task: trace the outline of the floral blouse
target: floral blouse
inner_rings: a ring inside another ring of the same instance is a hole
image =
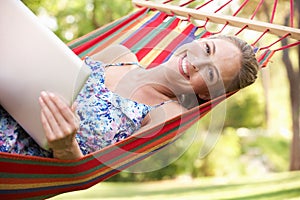
[[[80,118],[80,127],[76,135],[76,138],[83,154],[87,154],[98,150],[122,140],[133,134],[137,130],[141,127],[142,120],[154,107],[139,103],[122,97],[112,92],[105,87],[104,83],[105,77],[104,70],[106,66],[112,66],[86,58],[84,61],[86,65],[90,67],[92,71],[86,83],[83,87],[76,99],[78,104],[77,109],[77,113]],[[40,148],[37,144],[4,109],[0,105],[0,151],[5,152],[46,157],[52,157],[52,152]]]

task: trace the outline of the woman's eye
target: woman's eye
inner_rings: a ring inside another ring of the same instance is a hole
[[[214,70],[211,68],[209,68],[208,71],[208,77],[210,82],[213,82],[214,80]]]
[[[210,55],[211,51],[210,47],[206,42],[205,47],[205,49],[207,54]]]

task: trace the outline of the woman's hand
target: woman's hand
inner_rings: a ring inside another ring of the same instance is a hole
[[[49,147],[53,150],[54,157],[60,159],[76,159],[82,157],[83,155],[75,138],[75,135],[79,127],[79,121],[78,117],[75,113],[75,106],[70,107],[66,104],[64,100],[57,96],[52,93],[42,92],[40,97],[39,102],[41,106],[41,119],[43,127],[45,132]]]

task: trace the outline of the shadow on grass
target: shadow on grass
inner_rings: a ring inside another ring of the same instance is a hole
[[[297,174],[297,176],[289,176],[285,178],[279,177],[281,178],[272,179],[264,181],[265,180],[254,180],[247,182],[223,184],[201,185],[190,186],[180,185],[175,186],[171,188],[152,188],[145,190],[139,187],[139,183],[133,183],[136,184],[136,189],[134,186],[130,187],[123,185],[126,187],[120,187],[118,192],[113,194],[111,193],[102,193],[100,197],[110,197],[121,198],[125,196],[127,197],[142,196],[147,198],[148,196],[171,195],[177,194],[178,195],[182,195],[186,193],[205,193],[224,192],[228,192],[232,191],[231,199],[255,199],[280,196],[289,197],[293,197],[300,196],[300,174]],[[240,197],[235,197],[234,192],[241,189],[253,190],[253,193],[255,193],[256,189],[266,187],[273,186],[277,184],[278,190],[273,192],[267,190],[258,194],[241,195]],[[299,183],[297,185],[295,182],[295,188],[288,189],[284,189],[285,184],[289,184],[294,181]],[[123,184],[117,183],[113,183],[120,186]]]
[[[273,192],[267,192],[254,195],[248,195],[244,197],[240,197],[232,198],[231,196],[230,200],[249,200],[270,199],[278,199],[278,200],[296,197],[299,197],[300,195],[300,187],[291,189],[277,191]],[[229,200],[228,198],[223,198],[219,200]]]
[[[216,179],[200,179],[185,183],[170,180],[170,181],[138,183],[105,182],[89,189],[72,193],[68,193],[61,195],[53,199],[115,199],[122,199],[127,200],[132,199],[136,200],[143,199],[170,199],[174,198],[179,199],[199,199],[238,200],[249,200],[253,199],[279,200],[300,197],[300,172],[289,172],[258,178],[239,178],[226,182],[220,182]]]

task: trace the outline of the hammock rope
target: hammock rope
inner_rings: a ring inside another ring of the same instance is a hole
[[[291,13],[290,18],[290,26],[293,27],[294,27],[294,0],[290,0],[290,9]]]
[[[121,171],[150,156],[178,139],[190,127],[225,99],[236,92],[232,92],[207,102],[186,112],[182,115],[166,121],[154,128],[129,137],[122,141],[98,151],[85,156],[78,160],[65,161],[47,158],[0,153],[0,199],[33,198],[48,198],[66,192],[85,189],[105,180]],[[135,12],[96,30],[70,43],[69,47],[81,58],[91,55],[100,51],[111,44],[123,44],[136,54],[141,64],[148,68],[153,67],[167,60],[174,50],[181,45],[196,39],[206,37],[212,34],[207,28],[208,22],[219,23],[218,18],[215,19],[213,15],[200,18],[205,21],[204,25],[198,26],[190,22],[196,17],[194,13],[187,15],[183,7],[192,5],[194,1],[190,0],[175,9],[162,7],[160,13],[152,2],[134,1],[137,5],[146,3],[150,6],[145,5]],[[262,66],[266,66],[269,60],[276,51],[298,45],[300,41],[272,50],[268,49],[283,39],[279,39],[271,44],[258,48],[260,52],[258,59]],[[281,38],[293,37],[299,33],[299,29],[284,28],[286,29],[279,31]],[[254,27],[246,23],[242,24],[238,19],[237,27],[241,29],[236,35],[240,35],[241,30],[245,31]],[[253,46],[262,41],[271,31],[264,31],[254,43]],[[202,10],[214,1],[209,0],[201,5],[196,5],[196,11]],[[228,1],[213,11],[218,13],[233,1]],[[245,0],[242,6],[234,14],[233,18],[245,8],[249,1]],[[227,18],[223,24],[232,25],[231,18]],[[172,0],[167,0],[163,5],[172,3]],[[280,29],[281,25],[274,27]]]
[[[209,3],[213,1],[214,0],[210,0],[206,2],[201,5],[198,6],[194,9],[198,10],[209,4]]]
[[[299,29],[293,28],[293,23],[288,27],[281,25],[275,24],[273,23],[277,6],[273,8],[272,12],[272,16],[270,22],[261,22],[253,20],[256,15],[264,2],[264,0],[260,1],[253,14],[249,19],[238,17],[236,15],[244,10],[251,9],[245,5],[251,1],[246,0],[242,4],[232,15],[226,14],[219,14],[217,13],[226,7],[231,3],[234,3],[230,0],[223,4],[214,11],[212,13],[208,12],[201,12],[199,8],[204,8],[208,5],[214,1],[211,0],[193,9],[186,7],[196,1],[189,1],[178,6],[170,5],[174,0],[170,0],[162,3],[155,3],[150,1],[140,0],[133,0],[133,3],[138,6],[145,6],[152,9],[157,10],[168,13],[168,14],[180,16],[188,18],[192,18],[202,20],[208,20],[214,23],[219,24],[224,24],[228,23],[234,27],[242,27],[246,25],[250,30],[252,29],[258,31],[263,32],[267,29],[269,29],[270,34],[281,36],[286,34],[287,32],[290,33],[290,37],[296,40],[300,40],[300,33]],[[294,21],[294,13],[292,8],[293,4],[291,0],[290,1],[291,12],[290,21]],[[217,16],[213,16],[217,14]]]
[[[193,7],[190,5],[196,1],[190,1],[184,2],[177,6],[169,5],[171,3],[175,0],[169,0],[162,3],[162,4],[150,2],[143,0],[133,0],[135,5],[141,5],[150,7],[153,10],[159,10],[167,13],[171,16],[181,16],[187,18],[181,21],[187,21],[191,23],[193,18],[196,19],[205,20],[204,24],[198,26],[193,24],[199,28],[203,28],[211,34],[216,34],[224,32],[224,30],[228,25],[235,26],[241,28],[233,35],[237,36],[250,29],[257,31],[261,33],[254,42],[250,43],[253,47],[257,48],[258,60],[262,63],[260,67],[265,67],[269,60],[275,52],[286,48],[290,48],[296,46],[300,44],[300,33],[299,29],[293,28],[294,14],[293,10],[294,6],[293,0],[290,0],[290,27],[283,26],[274,24],[275,14],[277,10],[278,6],[278,1],[274,0],[274,5],[271,12],[271,17],[268,23],[260,23],[258,27],[252,25],[259,22],[253,20],[260,10],[265,0],[260,0],[258,3],[249,19],[239,18],[238,20],[233,18],[229,18],[225,15],[221,15],[217,18],[213,15],[217,14],[233,2],[233,0],[229,0],[222,4],[214,10],[212,16],[208,13],[198,13],[196,12],[213,2],[215,0],[210,0],[205,2],[201,5],[197,5],[194,9],[188,8],[188,6]],[[245,0],[232,14],[231,16],[235,17],[240,14],[245,10],[250,9],[246,5],[251,1]],[[276,35],[280,38],[274,42],[270,44],[260,45],[262,47],[256,47],[257,44],[266,39],[270,35]],[[289,38],[297,40],[283,47],[271,49],[273,47],[285,38]],[[207,26],[209,22],[217,23],[222,25],[221,29],[214,32],[210,32]],[[223,17],[225,18],[223,20],[219,19]],[[265,50],[270,53],[264,52]]]
[[[255,10],[253,14],[250,18],[252,21],[263,4],[264,0],[261,0]],[[272,23],[272,22],[271,21],[271,23]]]

